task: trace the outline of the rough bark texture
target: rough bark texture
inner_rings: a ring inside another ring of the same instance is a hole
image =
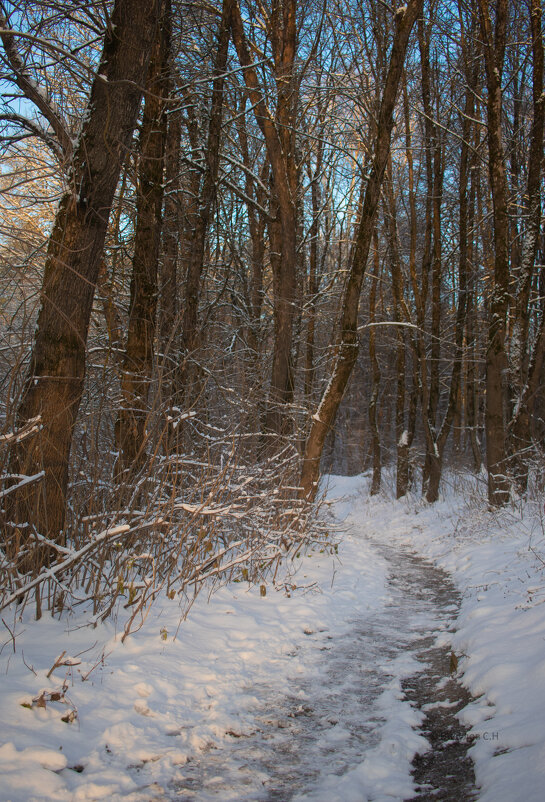
[[[13,494],[15,498],[7,512],[12,525],[7,528],[8,550],[15,554],[23,543],[29,543],[34,532],[47,536],[59,543],[63,543],[69,458],[73,431],[83,389],[86,343],[89,321],[112,201],[122,165],[131,142],[159,14],[160,0],[117,0],[107,32],[101,61],[92,87],[86,118],[75,155],[71,189],[61,201],[48,245],[37,329],[23,395],[17,414],[17,427],[21,429],[30,418],[41,416],[41,430],[13,448],[10,454],[10,473],[32,475],[44,471],[43,480]],[[38,562],[45,562],[48,555],[43,555]]]
[[[351,255],[348,277],[343,296],[340,326],[340,339],[335,356],[330,380],[316,412],[313,416],[311,428],[306,444],[300,482],[302,497],[309,499],[314,498],[318,484],[321,454],[327,433],[332,425],[358,355],[358,337],[357,332],[359,299],[373,233],[376,212],[380,197],[383,176],[388,160],[396,100],[410,34],[417,17],[422,10],[422,0],[411,0],[405,8],[398,10],[396,17],[396,26],[387,75],[382,96],[371,171],[365,191],[361,216],[355,243]]]
[[[153,372],[158,284],[158,263],[162,221],[163,181],[166,135],[166,98],[168,90],[169,20],[165,13],[161,21],[152,53],[146,85],[146,95],[140,139],[140,155],[137,192],[137,214],[131,282],[128,329],[121,381],[121,406],[116,426],[116,435],[119,457],[116,467],[118,477],[126,470],[138,470],[145,456],[149,390]]]

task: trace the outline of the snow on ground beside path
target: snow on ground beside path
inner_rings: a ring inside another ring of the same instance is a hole
[[[331,480],[330,497],[340,497],[334,512],[349,525],[337,558],[318,552],[300,558],[291,597],[269,586],[266,597],[242,583],[222,588],[209,601],[201,595],[180,627],[176,602],[165,600],[155,604],[140,631],[122,645],[112,623],[92,629],[80,627],[81,619],[15,622],[3,612],[5,622],[16,634],[15,645],[3,623],[0,644],[0,799],[12,802],[115,800],[150,802],[181,772],[187,759],[236,735],[251,732],[259,701],[256,689],[266,683],[280,697],[293,691],[293,677],[311,677],[319,694],[321,664],[315,659],[322,639],[350,630],[351,620],[371,615],[388,601],[387,566],[364,536],[408,546],[450,571],[464,598],[453,645],[466,685],[481,698],[463,713],[478,738],[472,748],[483,802],[542,801],[545,776],[545,618],[541,604],[545,597],[543,565],[529,549],[545,554],[544,537],[538,514],[528,506],[523,516],[512,511],[488,513],[481,499],[468,505],[461,493],[447,492],[443,501],[431,507],[416,498],[395,502],[383,495],[369,499],[367,478],[335,479]],[[378,744],[342,778],[324,777],[324,787],[297,798],[333,802],[402,799],[411,796],[410,759],[423,740],[410,728],[418,723],[418,714],[400,699],[400,678],[412,670],[410,655],[387,667],[392,678],[377,703],[383,719]],[[81,664],[56,668],[49,678],[45,676],[62,650]],[[45,708],[32,703],[45,690],[63,694],[58,702],[44,695]],[[60,720],[72,709],[78,716],[71,724]]]
[[[121,644],[112,623],[92,629],[80,627],[80,619],[32,621],[28,614],[22,622],[4,618],[16,635],[14,645],[6,628],[0,646],[0,799],[15,802],[39,800],[148,800],[158,797],[190,757],[235,735],[253,731],[254,713],[259,704],[255,689],[265,684],[281,699],[293,690],[293,677],[314,678],[318,694],[320,679],[317,656],[322,640],[349,630],[352,619],[364,617],[388,602],[387,567],[359,533],[347,535],[334,554],[315,551],[295,561],[299,565],[290,582],[298,587],[289,594],[269,585],[265,598],[242,582],[222,588],[209,599],[199,595],[186,621],[180,625],[177,603],[166,599],[155,604],[140,631]],[[383,798],[394,799],[413,793],[409,762],[423,739],[410,729],[420,718],[401,697],[399,675],[412,671],[411,662],[387,668],[392,679],[379,701],[385,721],[382,741],[375,748],[375,759],[366,784],[373,796],[391,789]],[[46,675],[63,649],[79,665],[57,667],[48,679]],[[347,795],[362,784],[357,777],[345,783]],[[61,721],[70,709],[78,712],[72,724]],[[45,708],[32,702],[42,694]],[[51,693],[61,692],[61,700],[50,700]]]
[[[474,483],[465,480],[464,495],[447,486],[441,501],[431,506],[414,498],[394,503],[382,496],[369,499],[367,478],[338,479],[331,491],[358,500],[344,506],[348,522],[367,531],[371,537],[410,547],[450,573],[462,594],[463,600],[452,645],[459,662],[463,682],[478,699],[463,711],[462,722],[471,725],[476,740],[470,752],[476,764],[476,780],[481,789],[480,802],[541,802],[545,797],[545,606],[545,538],[543,500],[529,502],[520,510],[487,511],[482,495],[476,496]]]

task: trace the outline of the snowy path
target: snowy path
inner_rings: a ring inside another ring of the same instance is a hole
[[[184,779],[175,783],[168,798],[185,801],[194,800],[258,800],[282,802],[299,799],[341,801],[364,798],[361,773],[362,766],[368,779],[388,768],[379,754],[384,725],[396,726],[391,717],[391,686],[405,674],[401,684],[417,708],[424,708],[427,716],[423,727],[433,728],[430,738],[436,749],[419,760],[416,782],[426,787],[417,798],[472,800],[473,768],[465,754],[468,744],[463,729],[452,713],[469,700],[449,676],[449,651],[435,645],[435,634],[451,625],[458,608],[459,598],[448,576],[425,561],[410,554],[384,545],[373,544],[372,551],[378,563],[385,563],[388,575],[385,604],[367,617],[356,618],[347,632],[337,636],[312,631],[303,645],[306,660],[316,661],[318,670],[312,680],[293,678],[292,695],[277,697],[274,680],[246,688],[258,701],[254,732],[234,733],[223,748],[209,750],[183,767]],[[394,789],[382,799],[399,799]],[[425,717],[410,711],[416,723]],[[409,708],[408,701],[396,705]]]

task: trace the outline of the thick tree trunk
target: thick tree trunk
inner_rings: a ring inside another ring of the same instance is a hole
[[[132,138],[160,10],[160,0],[117,0],[107,31],[103,53],[92,88],[84,124],[75,155],[71,190],[62,198],[49,242],[45,265],[41,305],[30,364],[16,423],[19,429],[31,418],[41,416],[41,429],[32,436],[12,448],[10,455],[10,473],[36,476],[43,471],[43,479],[13,494],[7,517],[11,523],[7,531],[9,553],[16,553],[23,542],[29,545],[35,532],[63,544],[69,459],[73,430],[83,390],[87,333],[109,216],[120,171]],[[42,554],[41,565],[48,560],[47,554]]]
[[[168,90],[168,62],[170,42],[170,20],[164,14],[151,57],[146,87],[147,91],[140,140],[140,156],[138,176],[137,214],[130,294],[130,303],[127,340],[121,380],[121,406],[116,424],[116,443],[119,454],[116,470],[117,478],[121,478],[123,471],[138,470],[144,460],[146,448],[146,423],[149,412],[148,401],[153,371],[158,285],[158,264],[162,222],[163,180],[166,136],[166,98]]]
[[[387,165],[396,100],[410,34],[417,17],[422,8],[422,0],[409,0],[407,6],[399,9],[396,14],[396,26],[388,70],[381,101],[374,152],[369,179],[365,191],[361,216],[355,243],[352,251],[348,276],[343,296],[340,326],[340,337],[330,379],[317,410],[313,416],[311,428],[306,444],[300,482],[302,498],[313,499],[317,491],[320,469],[320,461],[326,435],[334,422],[336,414],[358,355],[358,337],[357,332],[359,299],[375,224],[375,219],[384,172]]]

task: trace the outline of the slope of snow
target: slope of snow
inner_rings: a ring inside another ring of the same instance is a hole
[[[122,644],[113,623],[85,629],[79,619],[33,621],[26,613],[22,621],[5,611],[0,659],[0,799],[15,802],[39,800],[167,799],[170,785],[183,775],[186,762],[253,730],[262,686],[278,699],[289,696],[300,677],[319,692],[324,663],[316,658],[327,639],[349,633],[354,620],[373,616],[389,601],[388,564],[367,539],[404,544],[450,572],[464,597],[453,645],[465,683],[479,699],[462,713],[477,739],[471,749],[484,802],[512,802],[516,797],[531,802],[542,800],[545,769],[545,620],[540,602],[545,598],[545,579],[538,555],[545,551],[539,511],[528,504],[523,513],[488,513],[478,498],[468,507],[463,493],[451,491],[433,508],[414,498],[397,502],[383,495],[369,500],[367,478],[333,479],[329,495],[341,497],[334,505],[335,516],[347,523],[337,554],[317,550],[296,560],[285,586],[268,586],[266,596],[242,583],[223,587],[210,599],[198,597],[186,621],[180,623],[176,601],[158,601],[137,633]],[[416,730],[420,717],[402,697],[400,679],[415,670],[410,654],[387,665],[388,680],[376,702],[377,730],[374,745],[340,777],[323,775],[323,784],[295,798],[314,800],[406,799],[415,790],[409,774],[412,754],[427,747]],[[343,721],[330,730],[336,749],[343,750]],[[63,650],[62,664],[46,676]]]

